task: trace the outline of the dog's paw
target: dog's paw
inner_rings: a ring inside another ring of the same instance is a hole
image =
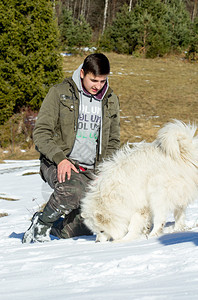
[[[162,235],[163,232],[161,231],[154,231],[156,232],[151,231],[151,232],[148,236],[148,238],[159,237],[161,235]]]
[[[173,232],[182,232],[187,231],[191,229],[193,229],[185,225],[180,226],[182,225],[179,226],[175,226],[173,230]]]

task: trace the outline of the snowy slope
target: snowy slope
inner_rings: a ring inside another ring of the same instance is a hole
[[[0,199],[0,213],[8,212],[8,216],[0,218],[0,259],[1,263],[0,274],[0,300],[65,299],[109,299],[142,299],[146,300],[161,299],[198,299],[198,230],[196,226],[198,222],[198,200],[187,209],[187,225],[193,229],[182,233],[166,234],[159,238],[144,239],[128,243],[95,243],[95,237],[83,237],[65,240],[59,240],[55,239],[48,243],[22,244],[21,239],[25,230],[29,227],[32,214],[47,200],[50,194],[50,188],[40,180],[40,174],[22,175],[31,172],[39,172],[39,161],[34,160],[30,161],[8,161],[0,166],[0,198],[10,198],[19,200],[11,201]],[[167,222],[173,222],[171,215]]]

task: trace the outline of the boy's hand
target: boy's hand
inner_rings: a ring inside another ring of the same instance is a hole
[[[60,183],[65,182],[66,176],[67,174],[67,179],[70,180],[71,176],[71,170],[72,170],[77,173],[79,173],[79,172],[76,168],[69,160],[65,159],[63,160],[58,164],[57,169],[57,176],[58,180]]]

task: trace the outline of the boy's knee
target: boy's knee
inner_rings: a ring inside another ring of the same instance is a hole
[[[84,195],[85,190],[85,186],[79,181],[68,181],[61,183],[57,182],[55,186],[54,193],[56,199],[60,204],[61,205],[66,207],[70,209],[75,209],[79,207],[80,203],[80,201]]]

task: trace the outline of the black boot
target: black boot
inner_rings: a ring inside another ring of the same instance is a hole
[[[60,219],[56,221],[51,228],[50,235],[52,235],[59,238],[63,238],[61,232],[63,228],[63,220],[65,220],[61,217],[62,218],[58,218]]]
[[[51,240],[49,235],[50,231],[50,227],[46,225],[39,221],[40,214],[43,214],[38,212],[36,213],[35,213],[32,219],[32,222],[30,226],[23,236],[22,243],[40,242],[44,242],[49,241]]]
[[[55,211],[47,204],[44,209],[43,212],[39,212],[35,213],[32,219],[32,222],[29,228],[25,233],[22,240],[22,243],[41,242],[51,241],[50,240],[50,231],[53,224],[60,217],[61,213],[60,211]]]

